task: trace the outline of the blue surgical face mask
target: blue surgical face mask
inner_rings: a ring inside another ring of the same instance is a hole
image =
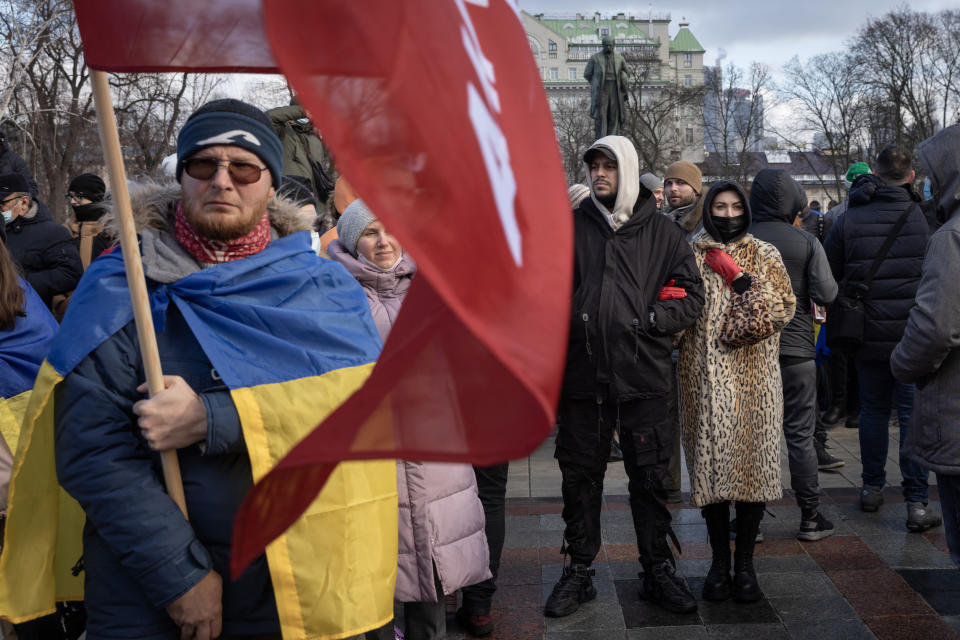
[[[13,214],[11,209],[10,211],[6,211],[2,212],[3,217],[6,224],[7,224],[11,223],[13,219]]]
[[[924,200],[930,200],[933,198],[931,188],[931,182],[929,177],[926,177],[924,183],[923,190],[923,194]]]

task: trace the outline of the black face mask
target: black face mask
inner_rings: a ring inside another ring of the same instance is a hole
[[[742,214],[734,217],[724,217],[712,216],[712,221],[722,241],[726,243],[740,235],[746,230],[748,223],[748,218],[746,214]]]
[[[76,219],[78,222],[95,221],[99,219],[105,212],[102,207],[97,207],[95,203],[87,203],[89,204],[77,205],[73,205],[72,208],[75,214]]]

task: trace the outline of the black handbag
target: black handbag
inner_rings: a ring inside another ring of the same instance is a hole
[[[865,301],[868,296],[872,281],[881,263],[886,257],[893,243],[905,224],[909,213],[918,205],[914,205],[903,212],[890,232],[867,272],[863,281],[851,283],[849,274],[840,284],[838,294],[828,313],[826,325],[826,342],[830,349],[849,354],[857,351],[863,345],[865,318]]]

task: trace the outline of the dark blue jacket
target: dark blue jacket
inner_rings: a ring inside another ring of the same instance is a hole
[[[856,355],[861,359],[871,361],[887,361],[893,349],[903,335],[909,311],[912,307],[920,280],[924,256],[930,232],[926,219],[918,206],[919,197],[904,185],[888,185],[875,175],[865,175],[857,179],[850,193],[848,209],[834,224],[824,246],[834,276],[843,291],[843,279],[849,277],[851,283],[861,283],[889,233],[902,213],[911,208],[904,226],[879,267],[866,298],[865,313],[864,343]]]
[[[7,247],[24,272],[25,278],[49,308],[54,296],[73,291],[83,273],[83,267],[78,251],[68,230],[53,220],[49,211],[43,203],[34,200],[32,208],[35,212],[31,217],[20,216],[6,225]]]
[[[205,452],[196,445],[178,451],[190,522],[185,520],[174,503],[164,492],[159,454],[150,450],[136,426],[132,403],[145,397],[135,390],[145,379],[134,323],[130,323],[84,358],[55,389],[56,459],[59,481],[85,510],[87,518],[84,534],[84,565],[95,570],[98,581],[85,580],[86,602],[89,617],[87,640],[131,638],[156,640],[180,637],[164,608],[214,569],[223,577],[224,634],[279,633],[279,623],[265,555],[260,557],[237,581],[229,581],[228,556],[234,516],[253,479],[238,416],[230,396],[175,305],[168,306],[164,330],[156,333],[164,375],[181,375],[200,396],[207,411],[208,433]],[[70,431],[70,438],[60,438],[64,425],[81,421],[90,428]]]

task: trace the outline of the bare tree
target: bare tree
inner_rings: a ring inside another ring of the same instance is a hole
[[[934,45],[934,54],[927,72],[932,74],[933,79],[943,92],[942,105],[941,125],[945,127],[954,122],[960,121],[960,10],[942,10],[936,17],[938,31]]]
[[[843,200],[842,179],[849,164],[863,158],[868,152],[864,124],[869,103],[863,99],[860,81],[857,75],[849,72],[853,61],[850,55],[842,53],[829,53],[812,56],[804,66],[795,55],[784,67],[784,81],[778,88],[779,95],[792,108],[794,132],[776,132],[795,148],[802,149],[801,136],[810,136],[822,140],[831,160],[832,176],[820,176],[817,168],[811,165],[812,172],[817,175],[823,188],[837,201]]]
[[[88,69],[85,64],[82,43],[70,1],[65,0],[6,0],[9,6],[0,6],[0,44],[10,55],[8,74],[11,84],[4,88],[1,100],[7,100],[4,124],[11,132],[11,145],[26,159],[38,181],[39,198],[48,204],[55,217],[62,218],[68,213],[63,198],[68,181],[80,172],[101,169],[103,161],[99,145]],[[222,81],[222,76],[172,74],[138,74],[134,75],[111,75],[111,84],[126,163],[132,176],[155,176],[161,160],[174,149],[176,131],[192,109],[207,99]]]
[[[43,0],[35,3],[23,2],[36,12],[34,20],[47,26],[34,41],[35,50],[21,53],[29,62],[22,71],[21,82],[14,90],[7,117],[19,129],[24,158],[30,163],[38,182],[40,198],[50,204],[55,216],[64,210],[62,196],[66,188],[66,183],[79,167],[89,162],[89,157],[98,146],[91,94],[88,85],[88,71],[84,63],[82,47],[73,12],[63,12],[63,2],[56,0]]]
[[[223,76],[208,74],[121,74],[111,75],[111,79],[119,130],[128,160],[128,174],[132,176],[152,177],[157,175],[162,160],[175,150],[175,135],[191,112],[209,99],[214,92],[223,84]]]
[[[745,184],[749,178],[748,153],[759,149],[764,130],[764,112],[763,95],[773,87],[769,67],[754,61],[746,72],[731,61],[725,68],[707,68],[704,73],[707,92],[704,101],[704,133],[708,151],[720,156],[721,177],[735,179]]]
[[[590,100],[589,96],[574,98],[560,98],[555,102],[552,111],[554,126],[568,184],[582,182],[586,179],[584,173],[583,152],[594,142],[594,123],[589,114],[590,110]]]
[[[852,48],[865,92],[871,94],[873,106],[871,124],[876,129],[870,134],[876,139],[887,137],[887,142],[909,149],[935,132],[941,96],[934,74],[929,72],[937,55],[938,27],[932,15],[903,7],[876,19],[869,19],[855,37]]]
[[[251,78],[245,89],[245,99],[265,111],[274,108],[290,104],[293,92],[283,75],[264,75]]]
[[[5,80],[3,88],[0,92],[0,118],[5,117],[16,88],[20,85],[25,71],[35,60],[40,53],[39,41],[45,38],[57,22],[72,13],[72,4],[67,0],[50,3],[39,3],[20,0],[7,0],[6,5],[0,11],[0,47],[3,55],[2,69]]]
[[[662,176],[667,165],[681,158],[681,151],[685,143],[679,134],[681,123],[701,122],[705,86],[688,87],[673,83],[651,79],[651,66],[643,64],[631,64],[631,74],[635,81],[628,86],[628,98],[621,132],[633,141],[640,157],[641,168]]]

